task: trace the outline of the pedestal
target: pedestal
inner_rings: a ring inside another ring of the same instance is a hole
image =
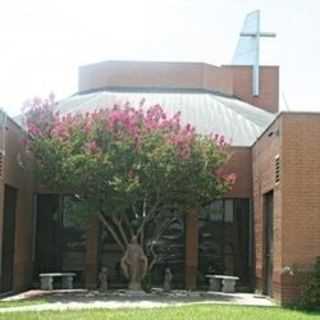
[[[235,291],[236,280],[230,279],[223,279],[222,283],[223,283],[222,291],[225,293],[234,293]]]
[[[66,289],[73,289],[73,276],[65,276],[64,278],[63,276],[62,283],[62,287]]]
[[[51,277],[41,277],[40,279],[41,285],[41,289],[44,290],[53,290],[53,278]]]
[[[220,282],[221,284],[221,281],[217,279],[213,278],[210,278],[209,281],[209,291],[220,291],[221,287]]]

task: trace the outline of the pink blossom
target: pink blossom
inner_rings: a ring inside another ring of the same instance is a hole
[[[236,181],[237,177],[235,173],[231,173],[231,174],[224,175],[223,178],[229,185],[234,185]]]
[[[96,142],[97,141],[92,141],[88,143],[87,144],[86,146],[90,153],[95,154],[93,153],[97,153],[98,149]]]
[[[28,144],[28,139],[24,138],[22,140],[21,138],[21,143],[24,147],[25,146]]]
[[[68,143],[73,134],[77,130],[82,130],[88,138],[97,127],[109,134],[112,139],[127,139],[138,149],[146,134],[160,133],[163,138],[168,143],[174,146],[177,156],[182,160],[188,160],[192,154],[192,150],[194,142],[199,135],[191,124],[182,125],[181,121],[181,113],[177,112],[172,116],[167,115],[161,106],[157,104],[152,106],[145,110],[141,109],[145,103],[145,99],[141,100],[138,108],[133,108],[128,101],[123,105],[115,104],[110,108],[104,108],[83,114],[69,114],[62,116],[58,113],[53,111],[50,100],[44,101],[40,99],[35,99],[30,112],[27,124],[30,134],[34,135],[51,136],[59,140],[64,143]],[[212,134],[208,136],[208,142],[213,144],[219,148],[223,148],[227,145],[224,135]],[[92,153],[97,152],[97,146],[96,141],[87,140],[91,141],[86,146],[87,150]]]

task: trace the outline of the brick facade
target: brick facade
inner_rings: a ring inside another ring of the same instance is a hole
[[[14,253],[13,290],[18,291],[26,288],[30,286],[32,277],[33,253],[33,234],[34,224],[32,206],[33,208],[33,183],[32,164],[23,144],[22,141],[26,136],[24,132],[10,119],[8,119],[5,131],[5,154],[3,162],[3,170],[1,187],[0,202],[0,225],[2,230],[4,215],[4,189],[6,185],[17,189],[17,197],[15,223],[15,242]],[[1,238],[1,244],[3,239]]]
[[[240,198],[251,199],[252,197],[252,152],[250,147],[230,147],[230,158],[224,168],[225,172],[232,172],[236,173],[237,177],[236,182],[231,191],[224,196],[227,198]]]
[[[254,248],[252,256],[254,267],[253,275],[256,290],[266,293],[267,283],[267,244],[266,195],[273,193],[273,265],[271,279],[272,295],[274,299],[283,303],[292,302],[298,299],[303,285],[314,262],[316,257],[320,255],[320,143],[320,114],[292,113],[281,113],[251,147],[231,147],[231,156],[224,171],[236,173],[238,177],[233,189],[224,197],[250,199],[252,209],[250,213],[253,217],[253,233],[251,241]],[[79,85],[80,91],[98,90],[104,87],[123,86],[137,86],[191,88],[218,91],[224,94],[236,96],[249,103],[272,112],[278,112],[278,67],[261,67],[261,96],[253,97],[251,93],[251,67],[227,66],[217,67],[199,63],[175,63],[105,62],[80,68]],[[1,164],[2,172],[0,176],[0,234],[3,235],[3,219],[4,189],[6,185],[16,188],[18,192],[16,215],[14,274],[13,290],[18,291],[31,286],[32,279],[34,235],[33,192],[38,190],[34,186],[31,170],[31,163],[21,142],[25,134],[14,122],[9,119],[6,131],[6,153]],[[186,216],[185,286],[193,290],[197,286],[198,256],[198,212],[194,211]],[[87,247],[85,267],[85,285],[89,288],[95,288],[97,276],[98,233],[99,225],[96,220],[92,220],[87,230]],[[284,271],[289,267],[295,272],[292,276]],[[3,239],[0,235],[0,245]]]
[[[232,72],[233,80],[233,95],[234,95],[249,103],[250,104],[273,113],[277,113],[279,110],[279,67],[275,66],[260,66],[260,91],[259,96],[252,96],[252,68],[247,66],[227,66],[224,68],[230,68]]]
[[[292,277],[282,276],[282,298],[285,302],[297,297],[293,293],[299,294],[305,276],[312,267],[317,256],[320,256],[320,199],[319,195],[320,185],[320,114],[302,114],[286,113],[282,115],[283,128],[282,167],[282,209],[283,213],[282,218],[282,262],[283,266],[289,266],[296,269],[296,274]]]
[[[107,61],[83,66],[79,68],[79,83],[78,81],[79,92],[93,91],[106,88],[131,88],[135,87],[146,88],[197,89],[207,90],[220,93],[225,95],[238,97],[248,103],[260,108],[274,113],[278,112],[279,106],[279,67],[275,66],[260,66],[260,93],[258,97],[252,96],[252,68],[249,66],[215,66],[203,63],[163,62],[112,61]]]
[[[266,193],[273,190],[274,200],[274,215],[273,226],[274,242],[273,254],[272,297],[283,303],[289,303],[296,302],[299,298],[306,280],[317,256],[320,256],[320,200],[319,196],[320,182],[320,150],[319,146],[320,132],[320,114],[282,113],[258,141],[253,148],[253,188],[255,227],[256,286],[259,291],[264,291],[266,282],[265,265],[266,260],[265,253],[266,242],[265,233],[265,214],[263,206],[263,198]],[[280,183],[275,182],[275,156],[280,158]],[[288,267],[293,271],[293,275],[285,271]]]
[[[266,279],[265,271],[265,253],[266,247],[264,205],[263,196],[273,190],[274,202],[274,234],[275,238],[273,244],[274,244],[273,253],[274,258],[273,265],[273,285],[279,281],[279,276],[281,269],[281,216],[282,212],[281,207],[281,189],[282,183],[275,185],[275,157],[279,155],[281,160],[281,119],[277,119],[273,125],[268,129],[252,148],[253,197],[255,250],[255,265],[256,287],[259,292],[264,292]],[[273,296],[278,299],[278,293],[275,287],[273,287]]]

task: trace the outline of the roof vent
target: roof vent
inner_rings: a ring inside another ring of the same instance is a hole
[[[280,182],[280,157],[281,156],[277,155],[275,157],[275,184],[281,183]]]

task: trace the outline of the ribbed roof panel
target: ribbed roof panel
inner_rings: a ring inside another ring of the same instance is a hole
[[[144,109],[155,104],[160,104],[167,113],[172,115],[179,111],[181,112],[181,116],[184,123],[189,123],[196,127],[197,131],[204,134],[213,133],[223,134],[228,139],[233,146],[251,146],[272,121],[275,115],[252,106],[235,98],[219,96],[213,93],[203,92],[196,93],[178,92],[140,92],[107,90],[92,93],[75,95],[60,101],[57,107],[62,114],[92,111],[110,106],[116,103],[121,104],[128,102],[133,106],[139,106],[140,100],[145,99]]]

